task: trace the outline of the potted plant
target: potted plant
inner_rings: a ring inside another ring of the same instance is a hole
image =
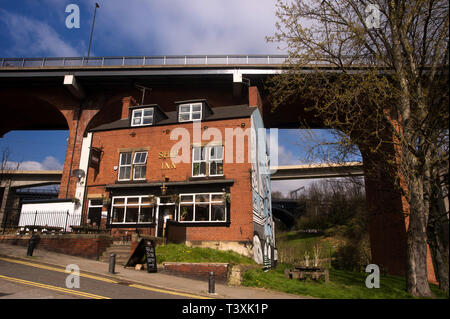
[[[180,220],[183,221],[184,221],[188,212],[188,208],[186,206],[182,206],[184,207],[181,207],[180,216]]]
[[[108,206],[111,202],[111,198],[107,197],[102,197],[102,202],[104,206]]]
[[[229,193],[224,193],[222,197],[223,197],[224,202],[229,203],[231,202],[231,194]]]
[[[155,195],[151,194],[149,194],[148,197],[149,197],[149,201],[151,205],[155,205],[157,201],[157,197]]]
[[[174,194],[170,195],[170,201],[177,205],[178,205],[179,201],[179,195],[177,194]]]
[[[80,204],[80,199],[75,197],[74,198],[73,196],[72,201],[75,205],[76,206],[78,207]]]

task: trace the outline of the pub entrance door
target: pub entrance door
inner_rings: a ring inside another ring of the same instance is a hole
[[[170,220],[174,219],[175,215],[175,203],[171,202],[169,198],[160,197],[158,201],[157,220],[156,237],[165,237],[166,235],[166,229],[167,221]]]

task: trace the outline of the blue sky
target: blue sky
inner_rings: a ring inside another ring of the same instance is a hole
[[[275,0],[140,0],[99,0],[95,1],[87,0],[72,1],[58,0],[0,0],[0,57],[86,56],[88,47],[95,2],[99,3],[100,7],[97,11],[91,56],[116,56],[214,54],[284,54],[275,44],[267,43],[264,37],[272,35],[275,31]],[[13,131],[0,138],[0,151],[8,146],[11,152],[10,161],[21,162],[23,167],[30,169],[61,169],[64,160],[68,135],[68,131],[48,131],[28,132]],[[306,150],[297,130],[279,130],[279,165],[291,165],[304,163]],[[68,15],[65,11],[67,4],[77,4],[80,9],[80,28],[67,29],[65,22]],[[273,182],[273,187],[284,192],[302,186],[306,181]]]

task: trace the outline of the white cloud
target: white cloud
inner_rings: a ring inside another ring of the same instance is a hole
[[[275,28],[275,0],[230,0],[226,1],[212,0],[208,1],[202,0],[132,1],[111,0],[100,3],[95,27],[97,31],[97,48],[100,41],[104,46],[119,47],[125,43],[131,43],[144,51],[156,50],[162,54],[235,54],[279,53],[276,49],[276,45],[267,43],[264,37],[273,35]]]
[[[7,169],[32,170],[40,171],[41,170],[62,170],[64,165],[60,163],[55,157],[51,156],[46,156],[43,162],[31,161],[16,162],[8,161],[5,165]]]
[[[9,49],[9,54],[17,56],[30,56],[34,55],[51,56],[78,56],[81,54],[70,45],[64,41],[54,29],[48,24],[38,20],[9,12],[3,9],[0,9],[0,19],[6,26],[6,30],[2,30],[2,32],[8,32],[13,44]]]
[[[290,151],[288,150],[283,146],[282,145],[278,145],[278,165],[300,165],[301,163],[300,159]]]

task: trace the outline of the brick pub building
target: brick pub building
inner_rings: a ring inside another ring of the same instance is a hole
[[[163,112],[161,107],[155,104],[137,105],[132,97],[122,99],[122,119],[90,129],[83,142],[80,168],[86,167],[85,181],[77,186],[77,194],[83,204],[82,210],[84,218],[90,224],[110,229],[113,236],[122,236],[134,233],[166,238],[168,242],[175,242],[234,251],[250,256],[260,263],[275,257],[274,227],[271,210],[270,179],[264,125],[258,108],[245,105],[236,105],[211,108],[206,100],[174,101],[177,111]]]

